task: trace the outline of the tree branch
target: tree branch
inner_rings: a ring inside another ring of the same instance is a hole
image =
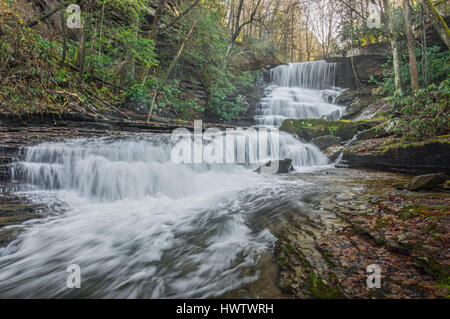
[[[177,23],[182,17],[188,13],[202,1],[200,0],[196,0],[193,4],[182,13],[178,16],[171,22],[162,28],[160,29],[160,33],[161,32]]]
[[[232,37],[231,41],[232,41],[234,44],[236,40],[241,32],[242,28],[247,25],[255,21],[255,16],[259,7],[261,0],[259,0],[250,17],[251,18],[239,26],[237,28],[235,32]]]

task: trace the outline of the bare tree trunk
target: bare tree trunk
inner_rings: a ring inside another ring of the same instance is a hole
[[[60,68],[63,68],[65,63],[67,51],[67,41],[66,30],[65,26],[66,26],[65,16],[63,11],[61,11],[60,14],[61,19],[61,23],[63,42],[63,48],[62,57],[60,63]]]
[[[91,56],[88,73],[91,78],[94,74],[94,61],[93,57],[95,56],[95,45],[97,38],[97,28],[98,30],[97,23],[96,24],[93,37],[91,41],[91,49],[90,47]]]
[[[191,28],[184,39],[179,49],[172,62],[163,79],[154,94],[153,97],[151,105],[147,118],[147,122],[149,122],[151,118],[152,112],[156,101],[160,91],[163,87],[169,76],[176,64],[184,48],[187,41],[193,32],[198,22],[199,21],[195,21]]]
[[[394,75],[394,79],[396,87],[396,92],[400,94],[403,90],[400,75],[400,57],[397,36],[395,32],[393,24],[390,18],[390,16],[388,0],[383,0],[383,5],[385,9],[385,13],[386,23],[390,39],[393,56]]]
[[[243,4],[244,4],[244,0],[240,0],[238,7],[238,9],[235,22],[235,27],[233,31],[233,35],[234,33],[235,35],[240,27],[240,20],[242,12]]]
[[[160,32],[174,25],[199,4],[201,0],[197,0],[189,6],[185,11],[180,14],[170,22],[158,31]]]
[[[85,64],[86,39],[86,35],[83,29],[81,29],[82,35],[78,49],[78,55],[77,53],[79,69],[78,82],[80,84],[82,83],[84,70]]]
[[[427,9],[429,15],[433,26],[435,28],[443,42],[445,43],[449,50],[450,48],[450,31],[447,25],[435,7],[431,1],[432,0],[423,0],[423,3]]]
[[[424,87],[428,87],[428,80],[427,67],[428,69],[427,60],[427,48],[426,27],[426,17],[423,2],[421,5],[421,16],[422,36],[422,71],[423,83]]]
[[[294,33],[295,33],[294,22],[295,7],[293,6],[292,10],[291,19],[291,62],[295,62],[295,50]]]
[[[418,72],[417,67],[416,56],[414,50],[414,37],[412,31],[411,14],[411,10],[409,0],[403,0],[403,4],[405,19],[406,30],[407,42],[408,49],[411,75],[411,87],[413,92],[419,89]]]

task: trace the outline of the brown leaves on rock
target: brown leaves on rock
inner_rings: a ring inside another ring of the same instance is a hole
[[[343,267],[363,268],[372,263],[378,264],[382,268],[385,275],[381,291],[385,297],[394,298],[415,298],[419,297],[430,298],[441,297],[447,293],[449,266],[449,217],[450,199],[445,197],[409,196],[388,194],[384,200],[373,206],[371,212],[364,214],[344,214],[346,220],[353,225],[363,235],[354,235],[355,230],[351,227],[346,230],[347,236],[339,238],[341,243],[348,243],[349,247],[334,251],[334,255]],[[361,268],[354,276],[342,281],[351,286],[361,275]],[[362,294],[355,297],[365,296]]]

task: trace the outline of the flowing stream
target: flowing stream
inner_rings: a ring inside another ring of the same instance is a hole
[[[270,210],[272,204],[287,195],[287,181],[276,175],[261,175],[252,171],[261,164],[175,164],[171,159],[172,141],[169,134],[140,134],[117,138],[75,139],[57,143],[44,143],[27,149],[25,159],[14,167],[14,178],[24,185],[22,194],[39,203],[46,203],[50,208],[45,218],[29,221],[24,224],[18,237],[6,247],[0,248],[0,297],[192,298],[219,297],[258,279],[260,272],[256,266],[263,256],[273,250],[276,239],[266,227],[256,227],[249,221]],[[280,66],[272,71],[273,84],[269,87],[256,117],[259,126],[279,126],[284,118],[319,118],[325,116],[338,116],[343,108],[331,103],[340,91],[333,86],[336,65],[323,62],[311,62]],[[292,158],[295,170],[314,170],[329,165],[328,159],[313,145],[301,143],[289,134],[281,133],[279,141],[280,158]],[[67,267],[70,263],[80,265],[82,280],[80,289],[68,289],[66,285]],[[250,134],[247,155],[256,147]],[[235,153],[235,146],[225,145],[225,153]],[[294,183],[302,185],[300,178]]]

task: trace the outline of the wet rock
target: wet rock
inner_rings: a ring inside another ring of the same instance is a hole
[[[421,141],[413,142],[391,137],[370,139],[371,140],[358,140],[344,148],[342,163],[353,168],[366,168],[377,169],[396,172],[401,172],[417,174],[426,174],[444,172],[448,175],[450,174],[450,136],[447,135]]]
[[[356,90],[346,89],[348,90],[344,90],[339,96],[338,95],[334,101],[335,104],[349,107],[356,98],[361,95],[362,92],[360,90]],[[364,95],[368,96],[369,94],[367,91]]]
[[[278,170],[274,173],[277,174],[283,174],[288,173],[294,170],[292,164],[292,159],[285,159],[284,160],[280,160],[270,161],[268,162],[263,166],[260,167],[254,171],[260,174],[265,172],[261,172],[263,168],[269,168],[272,166],[276,167],[277,166],[278,166]]]
[[[344,141],[351,139],[355,136],[361,123],[344,120],[334,121],[328,121],[324,119],[301,119],[295,120],[293,119],[283,120],[283,122],[279,130],[288,132],[292,134],[296,134],[299,138],[303,138],[304,140],[309,141],[314,138],[329,135],[340,137]]]
[[[355,116],[359,114],[370,104],[375,102],[375,98],[374,97],[366,98],[361,98],[357,97],[355,99],[350,106],[345,109],[343,116],[344,119],[351,119]]]
[[[430,190],[438,186],[443,183],[447,180],[447,177],[445,173],[438,173],[434,174],[430,174],[417,176],[413,178],[407,186],[407,189],[411,191],[415,191],[424,189],[429,190]]]
[[[342,152],[343,148],[342,146],[333,146],[326,148],[323,152],[332,162],[336,161],[336,160]]]
[[[339,120],[341,115],[339,110],[337,110],[339,109],[335,110],[329,114],[326,115],[322,117],[323,119],[328,120]]]
[[[354,99],[354,100],[349,107],[346,108],[344,112],[343,118],[345,119],[349,119],[351,118],[362,110],[367,104],[362,100],[358,97]]]
[[[318,138],[313,138],[311,141],[311,143],[316,145],[321,150],[323,150],[335,145],[339,144],[341,142],[341,138],[337,136],[327,135],[326,136],[316,137]]]

